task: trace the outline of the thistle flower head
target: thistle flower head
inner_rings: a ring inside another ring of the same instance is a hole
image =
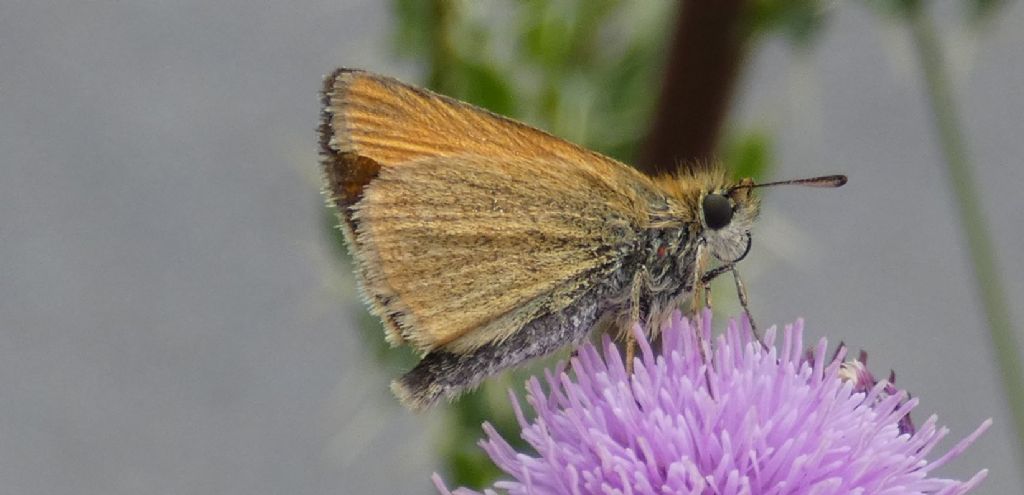
[[[527,382],[527,400],[537,415],[529,420],[514,396],[513,403],[524,437],[536,453],[518,453],[488,424],[483,425],[488,437],[480,443],[498,467],[510,477],[484,493],[535,494],[871,494],[961,494],[976,486],[987,475],[984,469],[966,482],[935,477],[934,471],[961,452],[990,425],[990,420],[945,454],[932,461],[926,459],[946,432],[932,415],[915,432],[906,418],[917,403],[887,381],[876,381],[861,364],[844,364],[842,350],[831,360],[825,357],[826,343],[823,338],[808,356],[803,355],[803,322],[786,327],[777,345],[773,329],[765,335],[770,349],[765,350],[752,338],[749,325],[732,323],[702,356],[697,343],[711,341],[711,315],[706,310],[696,325],[675,314],[663,330],[660,353],[654,351],[639,328],[634,329],[641,351],[630,376],[616,347],[606,337],[602,351],[585,344],[571,360],[571,375],[560,367],[546,373],[547,390],[536,377]],[[452,494],[435,475],[435,482],[442,493]],[[455,495],[478,493],[462,488]]]

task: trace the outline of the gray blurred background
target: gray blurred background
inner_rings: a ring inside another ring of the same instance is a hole
[[[315,134],[321,76],[338,66],[362,67],[414,80],[416,64],[395,62],[390,42],[393,29],[387,4],[371,1],[244,2],[240,1],[63,2],[6,0],[0,6],[0,493],[38,494],[321,493],[434,493],[428,478],[442,463],[433,452],[445,429],[440,412],[417,415],[404,411],[388,393],[387,381],[402,370],[382,365],[369,353],[355,324],[364,313],[326,227],[319,191]],[[851,4],[836,9],[816,49],[799,56],[782,42],[768,41],[753,54],[732,113],[734,122],[773,129],[778,178],[846,172],[851,183],[837,191],[777,190],[768,195],[746,271],[757,317],[766,325],[806,317],[809,337],[827,336],[870,351],[874,371],[897,370],[898,382],[921,398],[917,421],[934,412],[952,431],[945,449],[992,416],[994,427],[941,475],[964,478],[985,466],[992,472],[978,493],[1020,493],[1019,460],[944,171],[906,33]],[[1012,305],[1024,297],[1024,194],[1024,7],[1016,2],[1003,10],[984,34],[942,28],[970,147]],[[952,25],[953,9],[939,9],[939,25]]]

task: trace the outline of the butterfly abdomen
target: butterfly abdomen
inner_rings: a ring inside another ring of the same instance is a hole
[[[530,322],[503,340],[489,342],[468,353],[454,353],[442,349],[427,353],[416,367],[392,383],[392,390],[402,403],[411,409],[420,410],[427,408],[442,399],[452,400],[466,390],[475,387],[485,378],[526,360],[549,354],[569,344],[578,344],[585,338],[602,314],[602,302],[607,300],[607,287],[595,287],[578,299],[576,303],[557,312],[547,313]]]

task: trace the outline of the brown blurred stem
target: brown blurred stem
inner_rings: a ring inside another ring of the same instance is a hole
[[[744,56],[748,33],[743,23],[747,0],[685,0],[680,3],[675,32],[668,48],[668,56],[660,95],[652,125],[637,161],[637,167],[651,175],[673,171],[679,163],[707,159],[713,156],[723,122],[729,107]]]

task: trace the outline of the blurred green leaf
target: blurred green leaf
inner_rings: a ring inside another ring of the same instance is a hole
[[[761,181],[768,177],[772,163],[772,139],[768,132],[759,130],[751,130],[729,136],[721,148],[721,156],[735,179],[750,177],[756,181]]]
[[[503,115],[510,115],[515,114],[515,99],[511,85],[499,72],[496,68],[482,63],[465,62],[458,67],[459,76],[456,84],[458,85],[457,91],[463,100]]]
[[[487,486],[497,479],[501,473],[477,443],[481,435],[480,425],[487,421],[494,421],[489,417],[491,409],[486,402],[486,393],[478,389],[460,398],[459,403],[449,409],[449,426],[446,430],[445,436],[450,482],[458,486]]]
[[[567,58],[571,48],[571,37],[573,33],[573,27],[565,17],[551,11],[559,5],[555,3],[528,2],[528,7],[524,10],[521,24],[523,31],[523,55],[537,64],[548,69],[558,69]]]
[[[750,28],[756,34],[771,34],[778,31],[799,46],[808,46],[814,41],[816,36],[823,29],[825,7],[821,0],[754,0],[750,5],[748,16]]]
[[[996,15],[1000,9],[1009,4],[1007,0],[969,0],[966,4],[967,9],[966,13],[969,21],[973,23],[978,23],[986,21]]]
[[[436,21],[430,2],[419,0],[393,0],[394,17],[396,21],[393,46],[397,48],[400,56],[408,56],[416,54],[423,47],[430,46],[430,36],[431,28]]]
[[[899,19],[905,19],[919,10],[922,6],[921,0],[868,0],[866,3],[880,13],[892,17]]]
[[[504,392],[511,388],[517,388],[532,373],[531,369],[523,369],[493,377],[483,386],[460,397],[459,402],[449,405],[447,423],[443,439],[443,449],[448,460],[448,480],[451,485],[466,486],[486,486],[492,484],[502,474],[479,444],[482,433],[481,425],[487,421],[518,451],[528,451],[527,443],[520,437],[518,424],[508,402],[508,395]],[[538,363],[530,367],[539,369],[542,364]]]
[[[627,162],[633,158],[641,140],[648,129],[648,125],[655,102],[654,98],[658,81],[660,63],[653,61],[656,50],[653,46],[634,45],[600,74],[599,79],[607,82],[595,91],[595,116],[590,138],[585,145],[608,155]]]

